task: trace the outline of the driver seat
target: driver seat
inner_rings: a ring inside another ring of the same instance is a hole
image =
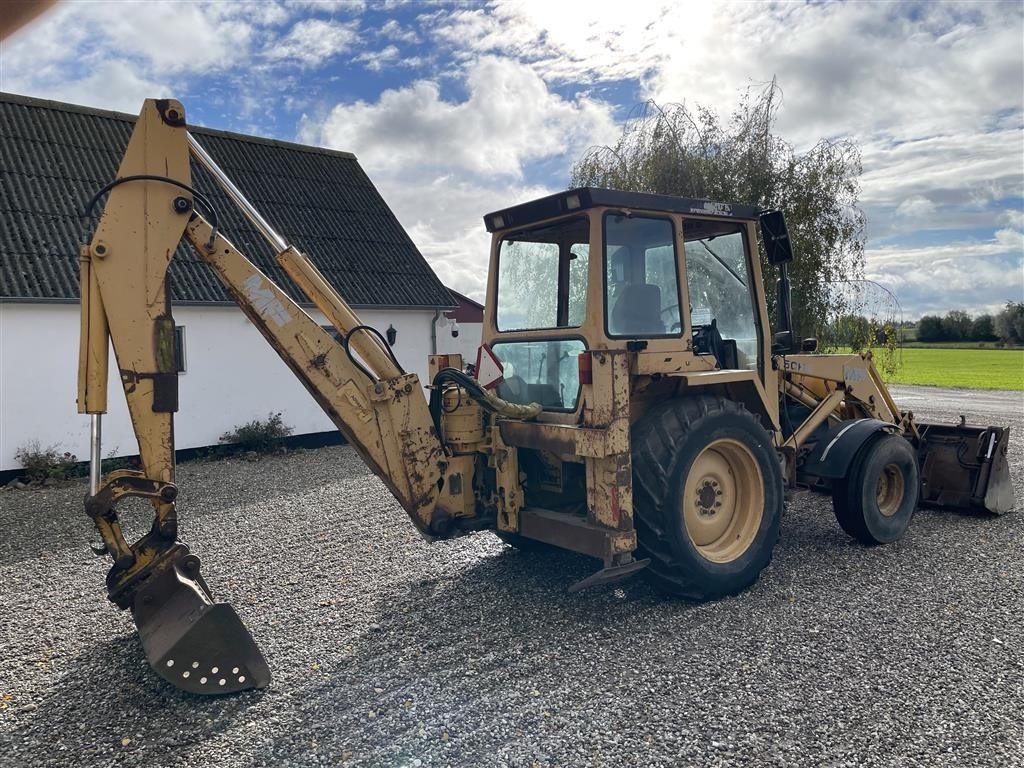
[[[615,335],[659,335],[665,333],[665,326],[661,319],[661,294],[659,285],[643,283],[637,284],[631,283],[624,286],[612,310],[609,324],[611,332]]]

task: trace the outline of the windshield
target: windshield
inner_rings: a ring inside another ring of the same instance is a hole
[[[714,320],[723,340],[736,342],[738,368],[753,369],[757,368],[758,342],[749,267],[746,255],[745,238],[742,229],[738,225],[714,226],[715,232],[702,236],[708,228],[700,226],[709,222],[687,222],[684,226],[687,282],[691,323],[694,330],[710,326]]]
[[[499,331],[528,330],[579,326],[584,322],[586,305],[587,267],[589,259],[589,223],[587,217],[578,217],[549,226],[512,233],[501,240],[498,258],[496,325]]]

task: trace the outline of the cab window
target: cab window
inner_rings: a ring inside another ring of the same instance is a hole
[[[712,338],[714,330],[729,347],[735,341],[737,368],[757,369],[759,344],[745,235],[740,225],[717,222],[684,221],[685,256],[690,317],[695,338]],[[701,351],[701,345],[695,343],[695,348]],[[709,346],[702,351],[714,351]]]
[[[585,319],[587,276],[587,266],[589,255],[589,224],[585,216],[544,227],[508,234],[499,245],[495,326],[500,331],[528,330],[580,326]]]
[[[673,226],[669,219],[609,214],[605,218],[605,278],[607,331],[609,336],[630,337],[680,335],[682,330],[679,300],[679,290]]]
[[[502,364],[504,378],[497,388],[498,396],[510,402],[521,404],[540,403],[546,410],[571,411],[576,410],[580,389],[578,356],[587,348],[581,339],[551,339],[547,340],[505,342],[497,341],[491,345],[492,351]]]

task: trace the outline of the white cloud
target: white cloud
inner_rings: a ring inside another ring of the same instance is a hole
[[[400,60],[400,53],[398,48],[392,44],[382,49],[373,51],[367,51],[357,56],[356,60],[364,63],[367,69],[374,71],[380,71],[396,63]]]
[[[484,213],[554,191],[542,185],[524,183],[524,168],[533,161],[555,161],[567,165],[590,144],[609,141],[617,132],[608,106],[582,95],[568,100],[552,92],[529,66],[488,55],[469,65],[464,83],[468,96],[460,101],[442,99],[439,84],[424,79],[401,89],[384,91],[378,101],[337,105],[322,121],[306,120],[301,139],[354,152],[413,239],[446,284],[470,296],[481,299],[486,275],[489,238],[481,222]]]
[[[355,152],[367,168],[386,173],[432,168],[522,178],[524,165],[530,161],[579,151],[593,143],[607,141],[617,133],[608,106],[582,95],[570,101],[550,92],[539,76],[528,67],[506,59],[484,57],[470,67],[465,81],[470,96],[463,102],[443,101],[438,83],[424,79],[402,89],[384,91],[377,102],[337,105],[319,128],[308,128],[325,144]]]
[[[964,239],[937,245],[910,247],[892,247],[869,250],[866,254],[865,277],[886,285],[896,294],[908,319],[927,313],[945,314],[949,309],[964,309],[972,313],[997,311],[1008,301],[1024,301],[1024,232],[1019,228],[998,229],[991,239]]]
[[[249,60],[254,42],[267,28],[287,18],[279,5],[272,2],[244,2],[201,4],[155,0],[151,2],[85,2],[60,4],[23,32],[0,44],[0,88],[30,95],[71,101],[100,107],[121,108],[131,99],[137,100],[129,111],[137,112],[140,87],[154,88],[145,95],[168,92],[163,84],[174,78],[176,93],[187,91],[187,76],[231,69]],[[103,88],[103,77],[111,77]]]
[[[366,7],[366,3],[361,0],[286,0],[285,4],[288,8],[292,8],[302,10],[311,10],[329,12],[335,12],[344,10],[354,13],[362,12]]]
[[[899,217],[910,217],[918,219],[931,214],[935,212],[935,204],[926,197],[919,195],[915,195],[902,201],[895,211],[895,215]]]
[[[271,61],[294,61],[306,66],[318,65],[339,54],[349,50],[357,38],[358,22],[344,23],[319,19],[305,19],[296,23],[283,39],[272,41],[264,50],[264,56]]]
[[[420,42],[420,38],[416,31],[407,27],[403,27],[396,19],[390,19],[379,29],[379,34],[383,37],[391,41],[415,44]]]
[[[611,12],[600,4],[585,7],[572,3],[543,2],[539,0],[511,0],[485,8],[435,12],[421,17],[421,22],[439,41],[452,45],[468,59],[487,52],[516,57],[529,62],[548,80],[585,83],[594,81],[644,77],[670,54],[662,43],[672,39],[679,23],[698,23],[702,5],[680,10],[681,3],[658,0],[633,0],[625,13],[621,9]]]
[[[144,100],[148,98],[164,98],[176,96],[172,85],[139,77],[131,63],[121,60],[109,60],[100,63],[88,76],[79,80],[65,81],[54,87],[48,95],[53,99],[75,103],[85,103],[137,115]]]

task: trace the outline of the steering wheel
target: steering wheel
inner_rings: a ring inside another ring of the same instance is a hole
[[[675,309],[675,317],[679,319],[679,304],[675,303],[667,306],[661,309],[660,314],[662,316]],[[669,326],[669,332],[680,331],[682,327],[681,320],[678,319]]]

